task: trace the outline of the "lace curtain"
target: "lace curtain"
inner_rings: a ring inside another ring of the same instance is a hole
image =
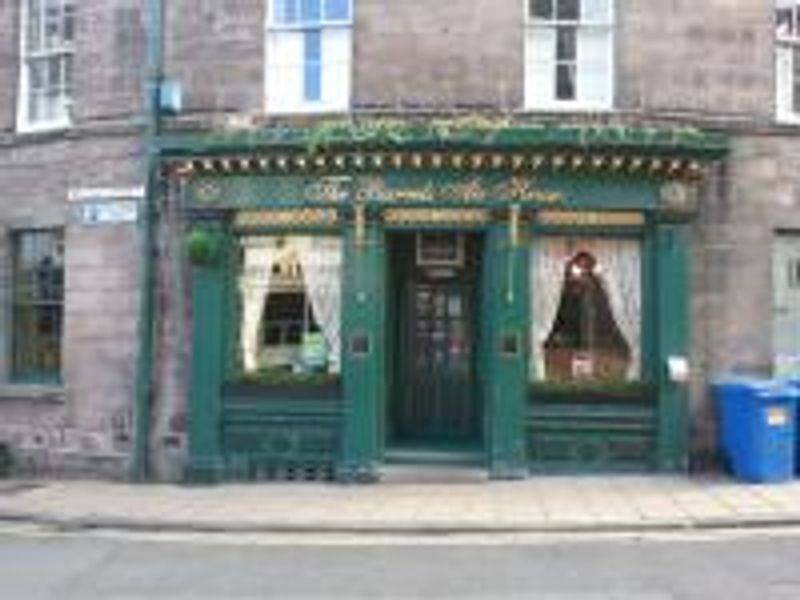
[[[544,346],[557,316],[562,290],[565,265],[574,254],[572,239],[560,237],[542,237],[532,246],[531,274],[530,278],[531,286],[530,294],[534,317],[531,324],[532,353],[531,351],[532,371],[537,379],[543,379],[545,374]]]
[[[310,302],[317,322],[325,339],[328,358],[329,371],[337,374],[340,370],[341,343],[340,338],[341,306],[342,254],[342,243],[340,238],[316,236],[298,239],[298,253],[303,271],[307,297]]]
[[[240,288],[242,300],[242,308],[240,336],[240,345],[244,369],[248,372],[255,371],[258,367],[258,356],[260,348],[260,326],[266,299],[269,293],[269,285],[273,265],[277,257],[279,250],[277,238],[262,237],[247,239],[244,243],[244,252]]]
[[[543,379],[545,371],[544,346],[555,322],[563,289],[565,269],[568,262],[581,252],[587,252],[596,258],[598,269],[597,275],[608,297],[613,316],[630,349],[631,358],[627,374],[628,379],[638,379],[641,354],[641,271],[640,244],[637,240],[594,238],[541,237],[532,247],[531,274],[531,295],[533,311],[531,365],[537,379]]]
[[[599,270],[597,274],[609,300],[614,319],[628,345],[630,352],[630,360],[626,379],[633,380],[638,378],[641,358],[641,263],[639,242],[635,240],[613,239],[593,240],[590,251],[595,257]]]

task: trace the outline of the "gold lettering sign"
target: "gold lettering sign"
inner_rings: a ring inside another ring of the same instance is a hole
[[[540,211],[537,218],[538,222],[545,225],[558,226],[640,226],[644,224],[644,218],[642,213],[629,211],[619,212],[575,211]]]
[[[381,177],[370,177],[362,180],[357,187],[356,198],[360,202],[409,203],[438,202],[469,203],[513,201],[524,203],[554,204],[563,201],[563,197],[560,193],[542,190],[536,187],[534,178],[513,177],[500,183],[488,184],[479,177],[469,178],[459,182],[439,184],[433,181],[411,187],[389,187]]]

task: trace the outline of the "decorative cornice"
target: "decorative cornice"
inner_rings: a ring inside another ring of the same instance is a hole
[[[215,175],[285,175],[289,174],[320,175],[383,173],[389,171],[445,171],[469,173],[505,172],[510,174],[552,172],[594,175],[602,173],[625,176],[686,180],[702,180],[707,166],[700,159],[676,156],[652,156],[647,154],[590,152],[584,151],[554,151],[521,152],[472,152],[458,151],[396,152],[388,154],[381,152],[349,152],[312,155],[295,154],[290,152],[260,153],[252,156],[244,155],[200,156],[170,160],[166,163],[168,171],[180,178]]]

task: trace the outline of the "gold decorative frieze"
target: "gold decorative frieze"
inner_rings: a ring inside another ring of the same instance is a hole
[[[641,226],[645,223],[643,213],[631,211],[610,211],[606,212],[594,211],[548,211],[539,211],[537,218],[538,223],[551,226],[574,226],[591,227],[614,226]]]
[[[526,171],[531,174],[542,169],[564,172],[595,171],[621,172],[652,177],[689,180],[703,178],[703,163],[685,157],[665,156],[648,156],[644,154],[556,150],[551,152],[520,153],[465,151],[437,151],[385,152],[277,153],[266,156],[242,156],[198,157],[186,160],[177,160],[171,163],[171,172],[180,177],[189,177],[194,175],[263,173],[284,174],[320,173],[340,171],[360,172],[381,171],[385,169],[423,171],[507,172],[520,174]]]
[[[442,224],[465,225],[479,225],[489,222],[489,211],[482,209],[449,209],[407,208],[396,208],[383,211],[383,221],[388,224]]]
[[[335,209],[321,209],[305,208],[303,209],[269,210],[249,211],[241,211],[236,214],[234,227],[238,229],[265,227],[329,226],[337,225],[339,215]]]

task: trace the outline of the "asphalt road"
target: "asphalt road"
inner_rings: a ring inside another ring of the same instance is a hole
[[[225,539],[205,536],[171,540],[85,534],[58,535],[7,531],[0,533],[0,596],[3,600],[40,599],[260,599],[375,598],[430,599],[469,598],[559,600],[800,600],[800,534],[707,535],[653,538],[575,539],[568,538],[518,539],[462,539],[410,540],[346,539],[332,545],[322,540]]]

